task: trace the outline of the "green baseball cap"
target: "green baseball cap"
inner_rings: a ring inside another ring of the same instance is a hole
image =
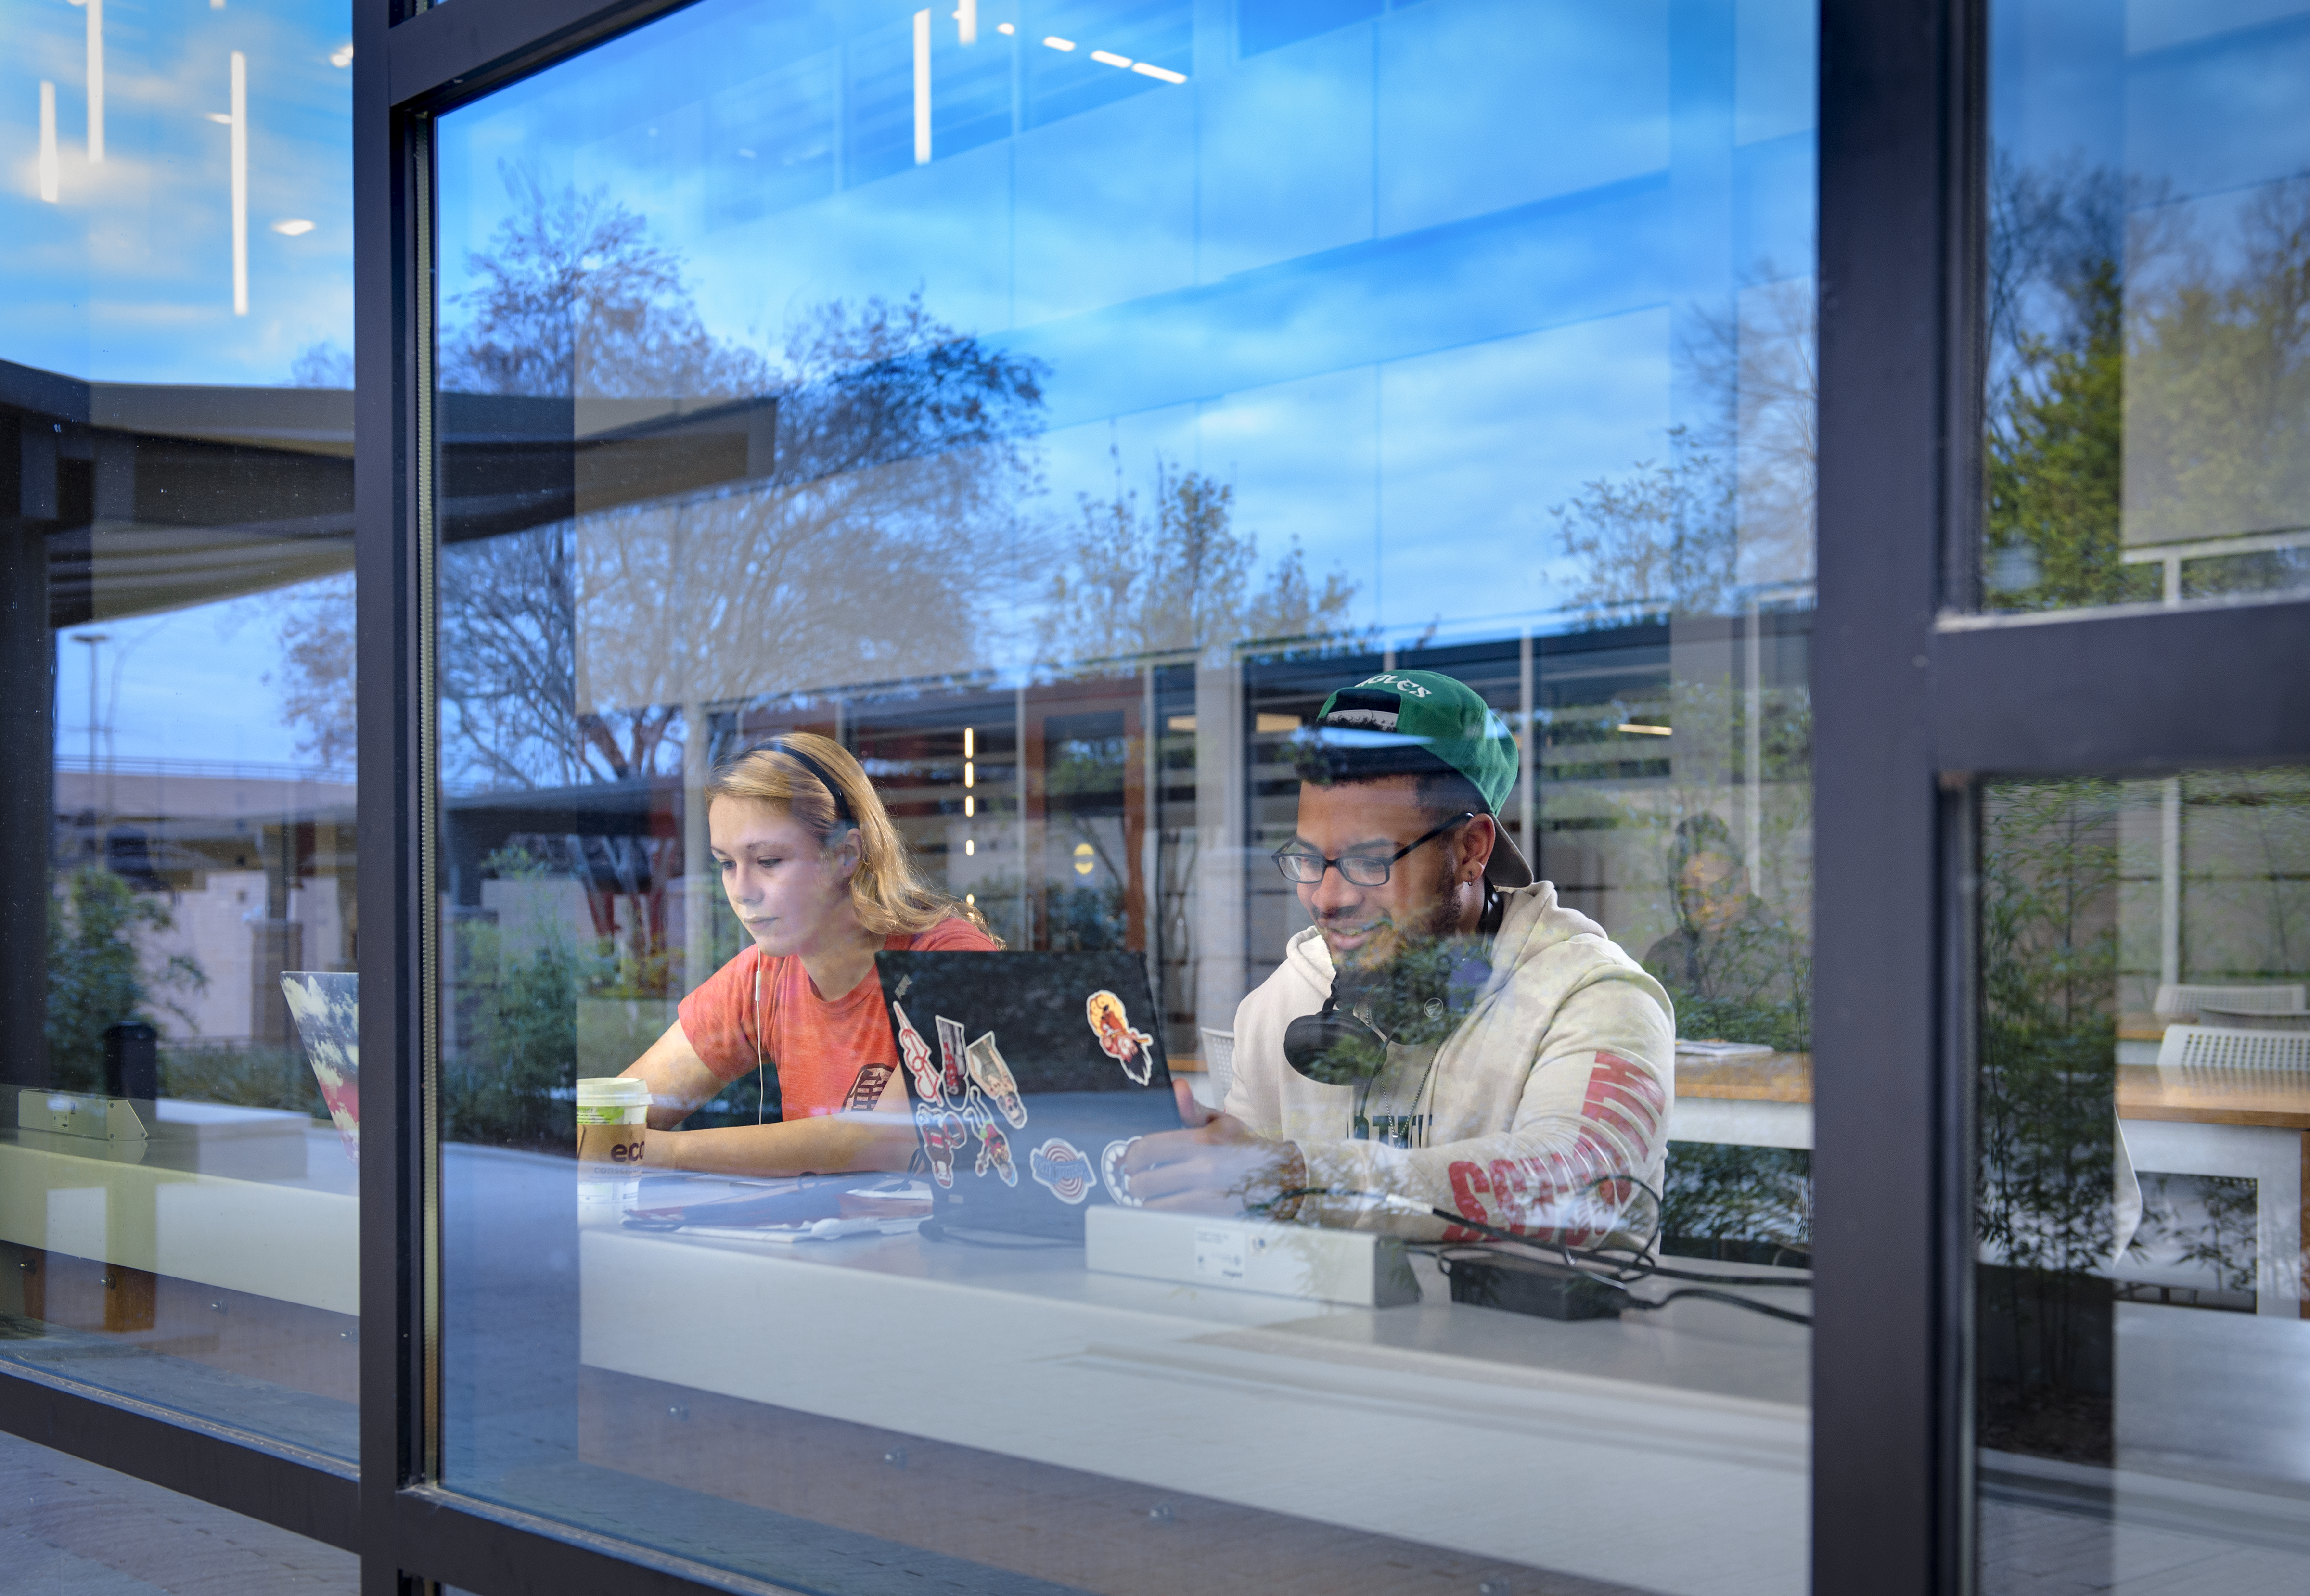
[[[1384,766],[1386,752],[1424,753],[1467,778],[1494,817],[1514,787],[1521,768],[1519,745],[1505,722],[1473,690],[1454,678],[1429,670],[1385,671],[1329,695],[1307,735],[1356,764],[1360,750],[1368,750]],[[1532,884],[1533,872],[1504,828],[1498,830],[1486,873],[1494,885],[1518,887]],[[1425,760],[1408,759],[1403,768],[1415,769]]]

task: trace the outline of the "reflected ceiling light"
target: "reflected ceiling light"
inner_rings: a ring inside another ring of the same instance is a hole
[[[916,165],[928,164],[932,158],[930,30],[933,13],[926,7],[913,13],[913,95],[914,160]]]
[[[92,165],[105,160],[105,69],[103,35],[102,0],[85,0],[86,30],[87,159]]]
[[[213,112],[206,115],[207,119],[214,123],[230,126],[234,119],[230,112]]]
[[[965,800],[964,813],[966,818],[975,818],[975,794],[967,794]]]
[[[1142,61],[1133,64],[1132,68],[1133,72],[1151,77],[1168,83],[1177,84],[1185,83],[1187,80],[1185,75]]]
[[[1127,69],[1133,64],[1131,58],[1120,56],[1103,50],[1095,50],[1090,53],[1090,59],[1113,66]]]
[[[230,195],[233,256],[233,305],[236,317],[248,315],[248,150],[246,56],[242,51],[230,53]]]
[[[964,731],[964,753],[967,759],[975,757],[975,728],[966,727]]]
[[[975,44],[977,35],[977,0],[958,0],[958,6],[951,15],[958,23],[958,41],[964,46]]]
[[[967,856],[975,856],[975,838],[966,838],[965,850]]]
[[[59,201],[59,167],[56,124],[55,85],[50,80],[39,82],[39,185],[40,200],[52,204]]]
[[[1621,733],[1628,733],[1659,735],[1672,735],[1672,727],[1628,722],[1620,724],[1615,729]]]
[[[333,66],[341,69],[349,67],[354,56],[354,47],[349,42],[339,47],[329,54],[328,60]]]
[[[1073,51],[1077,47],[1074,42],[1055,36],[1047,36],[1043,42],[1046,47],[1064,51]]]
[[[1194,733],[1197,728],[1196,716],[1190,715],[1172,715],[1167,718],[1167,729],[1173,733]]]
[[[967,789],[975,786],[975,764],[967,759],[964,768],[964,785]]]
[[[288,219],[274,221],[272,225],[273,231],[290,237],[300,237],[313,230],[316,225],[312,221],[302,219]]]
[[[1008,22],[1003,22],[997,25],[997,31],[1004,35],[1013,35],[1015,31],[1014,24]]]
[[[1260,712],[1255,716],[1255,731],[1260,733],[1291,733],[1299,730],[1302,723],[1299,717],[1292,715]]]

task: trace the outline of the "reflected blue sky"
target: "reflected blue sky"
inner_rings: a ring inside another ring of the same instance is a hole
[[[0,284],[7,308],[0,331],[0,358],[97,381],[273,386],[287,381],[297,352],[322,340],[350,350],[352,313],[350,8],[339,0],[104,0],[104,161],[89,162],[86,10],[62,0],[0,0]],[[234,315],[229,126],[230,56],[237,50],[248,63],[248,313]],[[57,198],[41,200],[41,83],[53,83]]]
[[[1727,397],[1679,378],[1677,350],[1752,282],[1809,270],[1813,212],[1811,6],[1794,0],[1711,6],[1436,0],[1406,5],[1243,0],[1235,7],[1173,4],[980,4],[973,44],[945,9],[933,13],[927,160],[912,143],[912,7],[887,1],[808,5],[710,1],[445,119],[440,141],[444,324],[455,326],[466,261],[507,214],[506,166],[521,162],[552,186],[604,187],[682,252],[704,319],[718,336],[774,347],[797,312],[831,299],[923,292],[942,320],[1048,365],[1047,475],[1055,505],[1111,490],[1118,454],[1128,482],[1147,484],[1157,453],[1236,484],[1239,521],[1271,555],[1298,536],[1317,570],[1339,567],[1359,585],[1358,621],[1394,631],[1507,629],[1564,602],[1548,510],[1590,481],[1663,455],[1672,426],[1721,422]],[[1141,59],[1187,81],[1134,73]]]

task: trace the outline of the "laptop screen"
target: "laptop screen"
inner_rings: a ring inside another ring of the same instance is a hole
[[[1133,1138],[1181,1126],[1142,955],[1116,951],[1091,953],[881,952],[876,957],[940,1222],[955,1226],[1080,1238],[1086,1207],[1126,1199],[1114,1167]]]

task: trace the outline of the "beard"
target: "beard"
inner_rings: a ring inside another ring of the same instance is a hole
[[[1453,895],[1446,891],[1416,908],[1412,917],[1402,921],[1385,915],[1364,924],[1369,937],[1360,948],[1343,951],[1327,950],[1341,977],[1360,984],[1382,982],[1390,969],[1423,950],[1455,937],[1459,910]],[[1319,930],[1327,922],[1318,920]]]

